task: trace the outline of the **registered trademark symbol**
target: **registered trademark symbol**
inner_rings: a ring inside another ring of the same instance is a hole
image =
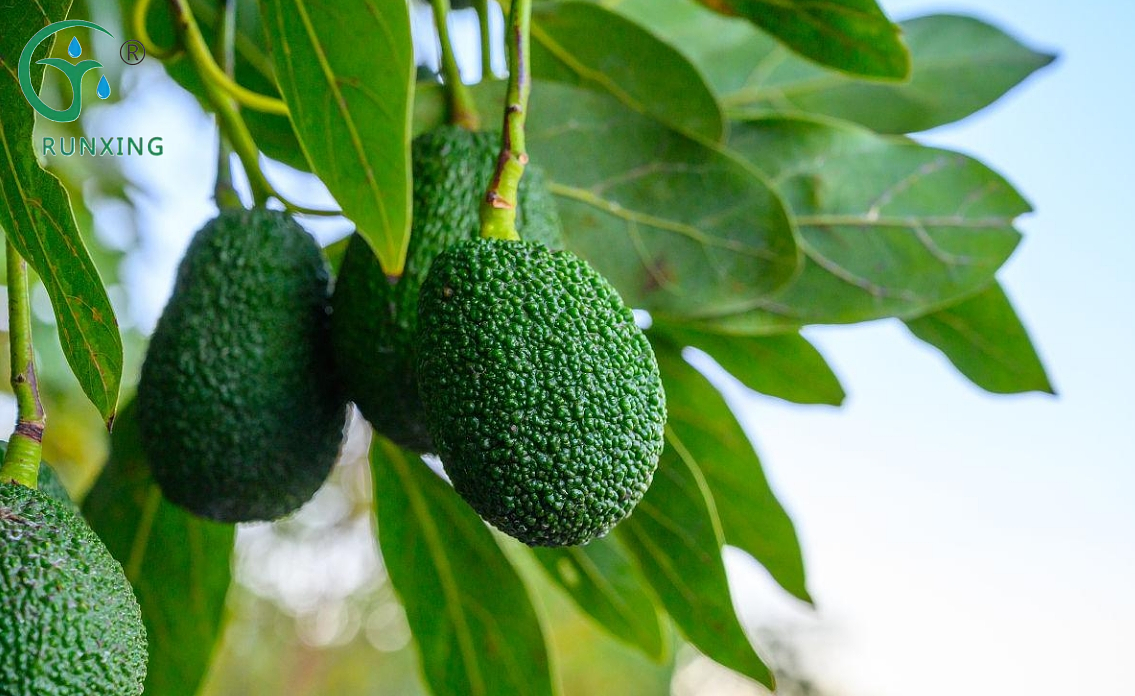
[[[128,40],[120,46],[120,57],[125,64],[132,65],[136,65],[142,62],[146,54],[144,46],[140,41],[134,40]]]

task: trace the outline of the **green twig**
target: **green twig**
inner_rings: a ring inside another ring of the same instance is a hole
[[[449,101],[449,122],[474,131],[479,128],[480,118],[470,92],[462,80],[450,36],[448,25],[449,0],[431,0],[435,23],[440,42],[441,65],[444,82]]]
[[[242,105],[257,111],[287,116],[289,112],[286,104],[280,99],[257,93],[241,86],[222,69],[213,58],[207,43],[201,33],[187,0],[169,0],[171,11],[178,28],[181,41],[205,84],[224,93]]]
[[[46,418],[44,409],[39,396],[32,341],[32,327],[27,264],[9,241],[6,245],[7,267],[7,286],[9,313],[9,335],[11,354],[11,383],[17,403],[17,421],[0,468],[0,482],[14,481],[35,489],[37,484],[39,466],[42,456],[42,441]]]
[[[479,22],[481,53],[482,80],[488,80],[494,77],[492,62],[492,47],[491,38],[489,4],[488,0],[476,0],[476,10]]]
[[[185,50],[179,43],[169,48],[156,46],[149,34],[146,22],[152,0],[139,0],[134,6],[132,17],[132,28],[136,37],[142,44],[147,54],[160,60],[168,60],[181,54]]]
[[[231,161],[232,147],[222,129],[218,129],[217,171],[214,189],[214,195],[217,206],[221,209],[236,210],[241,208],[241,201],[233,186]],[[217,38],[215,49],[219,63],[227,76],[234,75],[235,57],[234,43],[236,14],[236,3],[232,0],[222,0],[222,14],[217,24]]]
[[[525,139],[525,125],[531,88],[529,44],[531,17],[531,0],[513,0],[509,24],[506,30],[506,43],[508,48],[509,78],[502,132],[502,145],[495,172],[481,207],[482,237],[515,240],[519,239],[516,229],[517,190],[528,160]]]

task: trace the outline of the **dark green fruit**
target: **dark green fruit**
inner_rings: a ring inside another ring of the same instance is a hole
[[[156,481],[168,499],[198,515],[225,522],[275,519],[292,511],[308,500],[325,480],[337,456],[347,411],[333,371],[328,330],[328,275],[322,253],[310,235],[283,213],[259,209],[223,212],[197,233],[180,265],[175,288],[152,337],[137,391],[137,415],[141,440]]]
[[[474,133],[455,126],[445,126],[417,137],[413,143],[413,222],[404,275],[392,285],[364,240],[356,234],[350,241],[341,266],[333,299],[332,332],[336,358],[348,395],[374,427],[400,445],[421,452],[433,452],[417,387],[413,341],[417,320],[418,292],[434,259],[448,246],[479,235],[479,207],[493,172],[500,143],[499,134]],[[562,232],[555,203],[537,168],[528,168],[519,189],[518,229],[523,238],[562,249]]]
[[[530,545],[560,546],[582,544],[605,533],[632,510],[649,486],[663,447],[665,399],[657,362],[649,343],[613,287],[584,261],[567,251],[556,252],[532,243],[477,239],[451,247],[436,259],[420,294],[418,375],[428,423],[440,458],[457,492],[489,523]]]
[[[146,673],[147,645],[140,609],[121,567],[81,517],[71,507],[45,493],[11,482],[0,484],[0,696],[136,696],[142,693]]]

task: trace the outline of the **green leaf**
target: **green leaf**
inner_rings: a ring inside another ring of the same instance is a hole
[[[846,395],[838,379],[819,351],[797,332],[764,336],[730,335],[716,332],[697,326],[656,320],[650,330],[651,335],[659,334],[679,346],[692,346],[708,354],[723,368],[751,389],[795,403],[840,405]]]
[[[915,336],[942,351],[958,370],[978,386],[993,393],[1018,393],[1032,391],[1054,393],[1053,388],[1024,326],[1001,286],[995,283],[981,293],[933,313],[907,320],[905,324]]]
[[[26,3],[5,12],[5,26],[0,39],[0,167],[0,226],[14,247],[40,277],[51,300],[63,353],[86,395],[108,423],[115,418],[123,363],[123,349],[117,321],[102,281],[77,228],[68,197],[59,180],[39,167],[32,143],[34,111],[24,97],[17,76],[17,63],[27,41],[47,24],[64,19],[71,2]],[[35,62],[47,55],[53,39],[44,40],[31,56],[31,83],[38,92],[45,67]]]
[[[683,133],[712,142],[722,141],[725,131],[724,118],[716,99],[695,67],[675,49],[636,23],[597,5],[585,2],[556,2],[534,8],[532,30],[532,68],[535,77],[563,82],[609,93],[632,110],[648,115]]]
[[[667,428],[667,442],[651,487],[632,515],[617,527],[616,531],[668,612],[687,639],[708,657],[769,687],[774,688],[774,675],[753,649],[734,611],[721,552],[724,541],[713,498],[701,471],[673,430]]]
[[[902,41],[900,29],[888,19],[874,0],[826,0],[820,3],[813,0],[697,0],[702,4],[723,14],[744,17],[771,34],[796,52],[817,62],[848,73],[869,77],[893,79],[905,79],[910,71],[910,55]]]
[[[815,323],[850,323],[892,316],[907,317],[924,314],[985,288],[1016,246],[1021,235],[1012,227],[1015,217],[1030,210],[1026,201],[1001,177],[977,161],[957,153],[931,148],[903,139],[885,138],[846,124],[771,116],[737,126],[729,144],[773,180],[794,212],[806,258],[802,272],[779,292],[753,303],[754,311],[713,321],[714,329],[731,333],[776,333]]]
[[[664,660],[669,648],[661,624],[662,617],[653,597],[645,587],[641,576],[614,537],[606,537],[583,546],[560,548],[533,548],[532,552],[548,573],[571,597],[577,606],[594,618],[599,626],[621,640],[638,648],[649,657],[657,661]]]
[[[932,15],[902,23],[915,58],[910,83],[899,85],[871,84],[820,71],[803,64],[795,65],[786,62],[768,74],[763,84],[752,85],[725,99],[732,109],[802,111],[828,115],[857,122],[883,133],[904,133],[926,130],[965,118],[995,101],[1034,72],[1051,63],[1056,56],[1031,50],[1001,30],[974,18],[954,15]]]
[[[1035,71],[1052,62],[1054,56],[1029,49],[1003,31],[974,18],[955,15],[930,15],[900,23],[913,58],[910,81],[899,84],[872,83],[837,73],[797,57],[768,36],[749,24],[717,15],[686,0],[625,0],[614,9],[643,23],[686,55],[700,70],[727,109],[735,115],[756,111],[809,112],[858,122],[880,133],[904,133],[921,131],[962,119],[992,103]]]
[[[401,274],[409,237],[411,182],[409,146],[415,71],[407,3],[366,0],[344,3],[331,0],[265,0],[262,6],[278,82],[300,142],[310,164],[358,231],[368,242],[388,275]]]
[[[415,455],[409,455],[377,434],[371,450],[379,540],[390,578],[404,604],[428,685],[435,694],[468,694],[472,696],[540,696],[555,693],[542,629],[522,581],[478,516]]]
[[[166,501],[153,480],[140,446],[132,402],[123,408],[112,433],[110,458],[83,504],[83,514],[116,559],[122,563],[141,606],[149,644],[149,661],[145,692],[165,696],[194,696],[205,678],[223,627],[225,600],[231,579],[230,562],[235,527],[203,520]]]
[[[743,550],[755,558],[786,591],[804,601],[810,602],[802,553],[793,522],[771,489],[752,444],[726,402],[706,378],[686,362],[674,345],[655,343],[667,395],[669,427],[683,445],[682,455],[695,464],[702,473],[713,498],[722,526],[725,542]]]
[[[788,215],[776,192],[755,169],[721,149],[692,140],[630,110],[611,97],[559,83],[539,81],[533,86],[526,139],[533,163],[543,168],[558,202],[568,248],[583,257],[613,283],[628,304],[666,316],[701,316],[741,310],[786,283],[797,270],[798,252]],[[418,90],[416,126],[423,131],[443,122],[444,100],[440,88]],[[500,84],[483,84],[472,90],[483,114],[498,110],[503,102]]]

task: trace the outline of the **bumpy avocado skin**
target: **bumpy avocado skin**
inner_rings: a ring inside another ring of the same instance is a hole
[[[142,693],[147,661],[146,635],[139,606],[120,566],[82,518],[71,507],[43,492],[11,482],[0,484],[0,696],[136,696]]]
[[[404,273],[397,283],[391,284],[365,241],[356,233],[348,244],[336,284],[333,300],[332,333],[337,362],[349,396],[376,429],[397,443],[418,452],[433,452],[415,375],[413,337],[416,329],[418,293],[433,260],[448,246],[479,235],[479,206],[491,178],[500,144],[499,134],[476,133],[454,126],[444,126],[416,138],[412,144],[413,182],[413,221]],[[518,229],[522,237],[558,249],[563,247],[562,230],[556,206],[538,168],[530,167],[521,181],[519,192]]]
[[[418,374],[427,420],[444,466],[456,490],[489,523],[529,545],[560,546],[583,544],[603,534],[632,511],[649,486],[664,444],[665,398],[656,359],[649,343],[613,287],[586,262],[567,251],[554,252],[532,243],[477,239],[451,247],[436,259],[420,294]]]
[[[276,519],[294,510],[310,498],[326,478],[336,458],[345,424],[346,402],[335,377],[329,339],[328,272],[317,244],[302,228],[281,212],[256,209],[223,212],[196,234],[179,267],[175,288],[152,336],[137,392],[137,416],[142,443],[156,480],[169,500],[201,516],[224,522]]]

